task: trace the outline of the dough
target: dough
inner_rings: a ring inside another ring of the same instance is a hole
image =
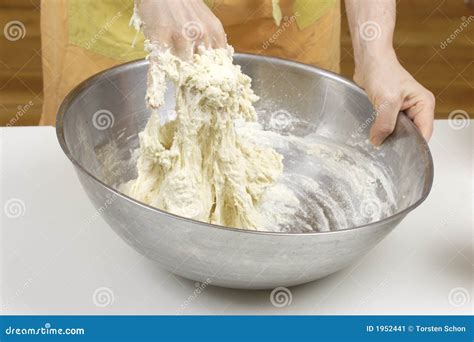
[[[159,51],[148,43],[149,58],[154,59],[146,100],[150,108],[158,108],[163,105],[167,78],[172,81],[176,90],[176,115],[174,120],[163,123],[158,112],[154,110],[144,131],[139,134],[140,142],[139,156],[137,164],[138,177],[122,185],[121,191],[138,200],[171,213],[201,221],[220,225],[254,230],[264,225],[260,211],[262,196],[266,189],[274,184],[283,171],[282,156],[270,147],[260,146],[238,136],[233,122],[238,119],[253,122],[258,119],[253,104],[258,98],[251,89],[251,79],[242,73],[240,67],[232,64],[233,48],[212,50],[200,49],[190,62],[184,62],[176,58],[168,51]]]

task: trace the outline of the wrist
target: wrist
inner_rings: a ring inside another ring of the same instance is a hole
[[[356,68],[366,66],[378,61],[389,62],[397,60],[396,53],[391,44],[367,45],[369,44],[354,48],[354,57]]]
[[[389,47],[367,48],[362,49],[355,53],[354,57],[355,63],[355,67],[354,78],[355,82],[362,86],[364,82],[365,77],[370,74],[372,70],[381,67],[391,65],[398,62],[395,51],[391,46]]]

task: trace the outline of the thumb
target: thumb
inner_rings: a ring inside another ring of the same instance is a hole
[[[374,104],[376,113],[376,117],[375,121],[372,126],[370,132],[370,139],[371,143],[377,146],[381,145],[386,138],[394,131],[402,101],[397,95],[392,97],[385,97],[380,103]]]

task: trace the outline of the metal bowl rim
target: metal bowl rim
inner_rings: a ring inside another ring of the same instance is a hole
[[[379,226],[397,219],[401,219],[425,201],[431,190],[434,177],[434,170],[432,156],[428,144],[422,136],[418,129],[410,119],[403,114],[410,125],[414,128],[420,142],[421,140],[422,148],[428,159],[427,172],[427,179],[425,183],[422,196],[415,202],[406,208],[392,215],[377,221],[353,227],[333,231],[321,232],[306,232],[302,233],[276,232],[243,229],[224,226],[200,221],[173,214],[151,206],[134,199],[122,193],[101,181],[84,168],[73,156],[67,145],[65,138],[63,122],[67,109],[80,93],[87,89],[89,85],[107,75],[113,75],[136,65],[148,64],[146,58],[143,58],[124,63],[104,70],[88,78],[72,89],[64,99],[59,107],[56,119],[56,134],[60,145],[63,151],[76,168],[107,190],[124,199],[148,210],[179,220],[185,221],[199,226],[203,225],[207,228],[218,229],[242,233],[265,235],[286,236],[306,236],[326,234],[340,234],[350,231],[359,230],[373,226]],[[236,53],[235,56],[251,57],[255,59],[267,62],[275,61],[279,63],[305,70],[316,71],[320,74],[333,80],[343,83],[361,94],[366,95],[363,89],[351,81],[338,74],[310,65],[275,57],[270,57],[244,53]]]

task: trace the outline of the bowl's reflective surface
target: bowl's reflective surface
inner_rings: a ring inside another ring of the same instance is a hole
[[[117,184],[132,178],[136,173],[132,155],[138,144],[138,133],[143,130],[149,116],[144,102],[147,62],[137,61],[108,70],[84,82],[68,95],[59,110],[57,126],[58,139],[64,151],[73,162],[80,180],[89,197],[107,222],[126,242],[170,271],[193,280],[207,281],[215,285],[239,288],[269,288],[294,285],[317,279],[337,271],[364,254],[392,230],[408,212],[421,203],[429,193],[433,177],[431,155],[425,142],[409,119],[400,114],[395,132],[385,143],[381,151],[373,150],[377,160],[385,165],[395,187],[396,214],[379,221],[354,228],[332,232],[291,234],[246,231],[214,226],[178,217],[137,202],[114,190]],[[282,110],[292,114],[297,122],[307,123],[294,128],[293,134],[301,136],[314,133],[341,144],[358,144],[367,140],[373,109],[365,94],[350,82],[336,75],[311,67],[292,62],[249,55],[237,55],[235,60],[253,80],[253,89],[262,98],[256,105],[263,123],[272,112]],[[173,89],[168,89],[165,111],[173,108]]]

